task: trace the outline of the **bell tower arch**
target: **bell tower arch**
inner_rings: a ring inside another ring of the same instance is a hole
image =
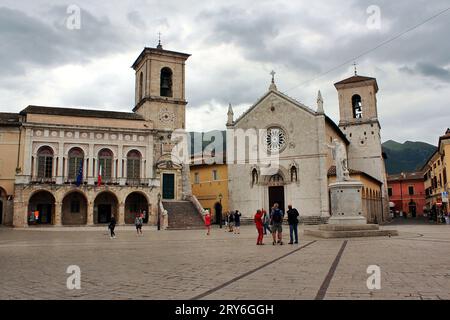
[[[153,121],[154,129],[161,130],[185,129],[185,110],[187,102],[185,99],[185,63],[190,55],[185,53],[164,50],[160,42],[156,48],[145,47],[132,66],[135,72],[135,106],[133,111],[141,115],[147,120]]]

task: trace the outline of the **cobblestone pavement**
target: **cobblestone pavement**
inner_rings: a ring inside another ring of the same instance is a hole
[[[321,286],[326,299],[450,299],[450,226],[418,224],[414,225],[391,225],[383,228],[396,228],[400,233],[399,237],[364,238],[348,239],[339,259],[335,259],[347,239],[336,239],[326,240],[304,236],[303,230],[314,226],[300,227],[301,240],[299,245],[272,246],[270,239],[266,237],[264,246],[256,246],[256,229],[252,226],[243,226],[240,235],[228,233],[224,229],[214,228],[210,237],[206,236],[204,230],[174,231],[157,231],[153,228],[144,228],[144,237],[137,237],[131,227],[117,228],[117,239],[109,239],[105,228],[64,228],[18,229],[0,228],[0,299],[244,299],[316,299]],[[66,270],[69,265],[78,265],[81,269],[81,290],[68,290],[66,286],[67,275]],[[369,276],[366,272],[368,265],[378,265],[381,269],[381,290],[368,290],[366,283]]]

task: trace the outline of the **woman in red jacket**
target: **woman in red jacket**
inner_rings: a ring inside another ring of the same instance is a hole
[[[262,211],[258,209],[254,217],[254,221],[258,232],[257,245],[263,245],[262,241],[263,239],[263,226],[262,215]]]

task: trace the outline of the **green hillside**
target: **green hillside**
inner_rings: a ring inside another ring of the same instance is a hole
[[[383,151],[387,155],[386,168],[388,174],[395,174],[403,172],[412,172],[420,169],[436,149],[436,147],[427,143],[407,141],[402,144],[392,140],[388,140],[382,144]]]

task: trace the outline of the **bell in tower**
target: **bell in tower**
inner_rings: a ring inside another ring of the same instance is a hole
[[[160,96],[165,97],[172,97],[172,72],[170,68],[166,67],[161,70],[160,83]]]

